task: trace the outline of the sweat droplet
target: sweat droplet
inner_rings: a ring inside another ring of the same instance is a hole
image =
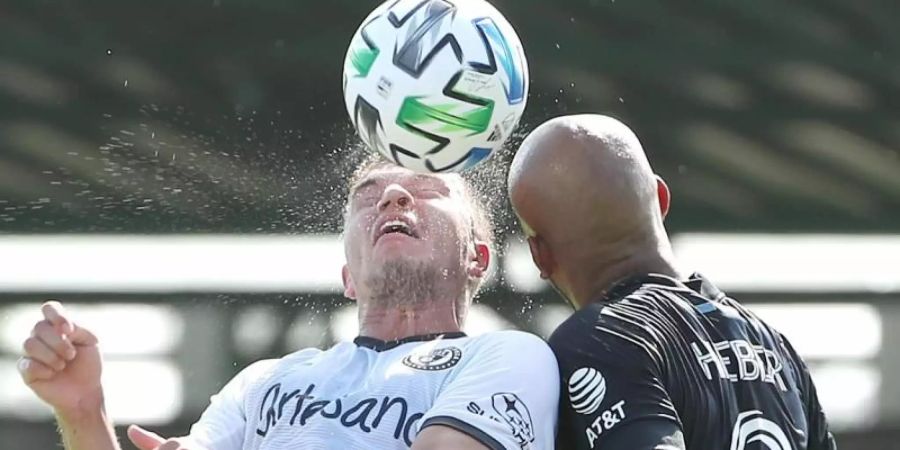
[[[112,51],[111,49],[107,49],[106,52],[107,55],[110,56],[112,55]]]

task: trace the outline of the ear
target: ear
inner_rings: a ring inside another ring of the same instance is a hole
[[[486,243],[479,241],[475,241],[474,246],[474,251],[470,253],[470,258],[467,267],[467,275],[474,278],[480,278],[485,276],[490,264],[491,256],[490,248]]]
[[[669,189],[667,185],[664,180],[660,177],[656,175],[657,183],[657,193],[660,207],[663,219],[668,215],[671,202],[671,194]]]
[[[356,300],[356,293],[355,286],[347,265],[342,266],[342,277],[344,288],[344,296],[349,299]]]
[[[546,241],[537,235],[528,237],[528,242],[534,264],[540,271],[541,278],[546,280],[550,278],[555,271],[556,265],[555,259],[552,254]]]

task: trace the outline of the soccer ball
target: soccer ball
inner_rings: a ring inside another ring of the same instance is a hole
[[[343,77],[345,104],[356,130],[369,149],[380,153],[397,164],[418,172],[454,172],[469,169],[487,158],[510,136],[525,109],[529,80],[525,55],[520,41],[513,28],[497,10],[484,0],[388,0],[369,15],[354,35],[345,60]]]

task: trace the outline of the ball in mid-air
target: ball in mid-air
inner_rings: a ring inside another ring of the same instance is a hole
[[[495,8],[484,0],[389,0],[373,11],[363,22],[353,37],[345,60],[343,80],[346,107],[359,136],[371,150],[379,152],[397,164],[419,172],[452,172],[466,170],[486,159],[510,136],[525,109],[529,82],[526,58],[520,41],[513,28]]]

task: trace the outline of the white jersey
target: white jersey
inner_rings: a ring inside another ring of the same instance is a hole
[[[211,450],[364,449],[369,450],[408,449],[420,431],[431,425],[448,426],[467,434],[491,449],[553,449],[558,406],[559,378],[555,357],[544,342],[534,335],[516,331],[501,331],[470,338],[461,333],[415,337],[391,342],[361,337],[352,342],[340,343],[328,350],[306,349],[280,359],[257,362],[241,372],[212,398],[211,404],[191,430],[190,437],[198,444]]]

